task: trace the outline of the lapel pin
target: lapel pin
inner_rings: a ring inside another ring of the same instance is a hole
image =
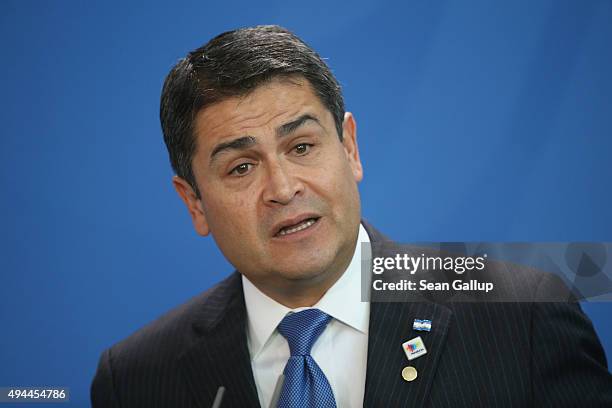
[[[409,382],[414,381],[417,377],[417,371],[414,367],[410,366],[408,366],[403,368],[402,373],[402,377],[405,381]]]
[[[427,331],[427,332],[431,331],[431,327],[432,323],[431,320],[414,319],[413,325],[413,329],[417,331]]]
[[[402,344],[403,349],[409,361],[417,358],[427,353],[425,346],[420,336],[418,336]]]

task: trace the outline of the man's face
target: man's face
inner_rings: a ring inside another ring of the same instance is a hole
[[[217,244],[228,260],[257,286],[280,290],[299,285],[317,285],[333,277],[334,282],[350,262],[356,242],[360,219],[360,204],[357,184],[363,176],[356,141],[355,121],[350,114],[346,114],[343,127],[344,141],[339,140],[332,115],[321,103],[306,79],[274,79],[246,96],[227,99],[204,109],[196,115],[195,130],[197,150],[192,163],[194,174],[202,198],[198,200],[184,181],[175,179],[175,185],[188,206],[197,231],[203,235],[212,234]]]

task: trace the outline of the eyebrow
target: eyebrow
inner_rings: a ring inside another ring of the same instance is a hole
[[[215,146],[210,155],[210,164],[212,164],[218,155],[223,152],[231,150],[244,150],[258,144],[257,139],[253,136],[248,135],[246,136],[242,136],[227,142],[222,142]],[[316,123],[322,127],[319,120],[314,116],[307,113],[292,121],[279,126],[276,130],[277,137],[282,137],[292,133],[302,126],[311,121]]]
[[[285,136],[293,132],[308,122],[312,121],[316,123],[322,127],[319,121],[315,116],[308,114],[304,114],[297,119],[282,125],[278,127],[276,133],[278,137]]]
[[[225,151],[232,150],[244,150],[258,143],[257,142],[256,138],[252,136],[243,136],[238,138],[237,138],[230,141],[221,143],[215,146],[210,156],[212,165],[215,158],[221,153]]]

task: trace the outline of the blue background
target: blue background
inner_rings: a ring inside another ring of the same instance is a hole
[[[170,67],[182,56],[220,32],[241,26],[275,23],[289,27],[323,55],[344,87],[347,108],[356,114],[365,178],[361,186],[364,216],[397,241],[611,241],[612,70],[612,4],[609,0],[569,1],[554,0],[498,2],[485,1],[333,2],[219,2],[163,3],[2,1],[0,23],[1,146],[0,329],[0,385],[52,385],[72,387],[72,406],[88,406],[89,385],[100,351],[232,272],[211,239],[198,238],[170,182],[172,175],[157,118],[161,84]],[[584,304],[610,357],[612,353],[612,303]]]

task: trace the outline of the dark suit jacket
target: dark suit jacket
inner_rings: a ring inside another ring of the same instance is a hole
[[[576,303],[440,303],[425,301],[405,303],[371,303],[366,383],[364,407],[570,407],[612,406],[612,378],[607,369],[605,356],[591,323]],[[91,391],[92,407],[147,407],[210,407],[219,386],[227,387],[222,407],[259,407],[259,402],[250,363],[246,330],[246,312],[240,275],[236,272],[219,284],[140,330],[102,353]],[[507,268],[507,277],[514,289],[537,296],[550,285],[547,275],[527,274]],[[400,344],[420,334],[428,350],[427,354],[408,363]],[[412,323],[415,318],[432,320],[432,332],[413,332]],[[418,370],[418,378],[411,382],[403,381],[401,370],[409,364]],[[365,224],[373,243],[386,240],[379,232]]]

